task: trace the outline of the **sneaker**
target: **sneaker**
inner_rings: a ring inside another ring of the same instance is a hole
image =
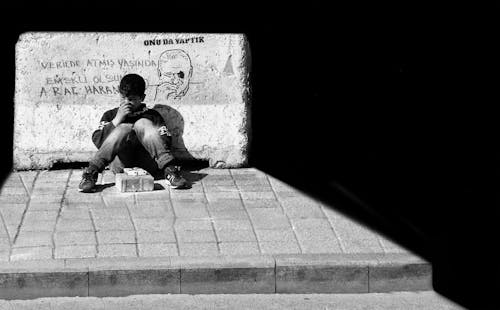
[[[187,186],[187,181],[181,176],[180,171],[180,167],[178,166],[168,166],[165,170],[165,178],[170,187],[177,189],[178,188],[183,188]]]
[[[98,177],[98,170],[93,167],[89,167],[84,170],[82,175],[82,179],[79,185],[79,191],[82,192],[88,193],[93,191],[95,187]]]

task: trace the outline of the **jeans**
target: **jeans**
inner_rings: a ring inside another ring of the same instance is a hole
[[[90,164],[96,166],[99,171],[103,171],[108,164],[114,173],[121,173],[125,167],[139,167],[144,169],[153,175],[158,174],[160,170],[164,169],[166,165],[174,159],[169,149],[165,144],[158,131],[158,127],[149,119],[141,118],[133,124],[127,123],[122,123],[115,127],[105,139],[98,151],[90,161]]]

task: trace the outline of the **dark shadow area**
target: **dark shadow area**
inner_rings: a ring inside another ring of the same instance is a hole
[[[94,192],[101,192],[105,189],[110,187],[114,187],[115,185],[114,181],[113,183],[100,184],[96,184],[94,190]]]
[[[172,136],[172,152],[175,157],[184,161],[192,161],[196,160],[189,152],[186,148],[184,144],[183,138],[184,130],[184,120],[181,114],[175,109],[167,105],[159,104],[153,106],[154,110],[158,111],[165,121],[168,130]]]
[[[57,162],[53,164],[53,166],[48,170],[56,170],[75,169],[82,169],[88,167],[89,162],[68,162],[70,163],[64,162]]]
[[[160,185],[162,184],[154,183],[154,187],[153,189],[154,191],[159,190],[165,190],[164,186]]]
[[[201,181],[204,177],[205,177],[209,174],[203,173],[194,173],[190,171],[184,171],[183,170],[182,175],[188,182],[193,183]]]

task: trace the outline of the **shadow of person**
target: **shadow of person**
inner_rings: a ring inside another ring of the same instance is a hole
[[[183,170],[194,171],[209,167],[208,160],[201,160],[194,157],[187,149],[183,141],[184,125],[184,120],[181,114],[175,109],[170,106],[162,104],[155,104],[152,109],[156,110],[164,119],[168,130],[172,135],[172,153],[182,166]]]

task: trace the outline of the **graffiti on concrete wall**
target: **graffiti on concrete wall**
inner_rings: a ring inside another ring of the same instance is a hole
[[[190,57],[184,50],[178,49],[164,51],[159,57],[158,62],[158,73],[159,83],[156,85],[154,100],[161,99],[169,99],[171,98],[178,99],[184,96],[189,89],[189,85],[193,70]]]
[[[158,56],[151,55],[151,49],[148,57],[139,57],[130,59],[111,57],[104,55],[100,58],[96,58],[43,60],[38,60],[38,69],[42,74],[39,81],[41,85],[37,92],[38,98],[45,98],[65,96],[114,95],[119,93],[118,88],[119,82],[124,75],[130,73],[140,74],[146,80],[147,90],[153,100],[157,101],[183,98],[188,91],[193,73],[193,67],[190,56],[186,50],[178,48],[160,50]],[[204,37],[189,37],[191,38],[162,39],[146,40],[142,41],[144,46],[180,44],[204,43]]]

